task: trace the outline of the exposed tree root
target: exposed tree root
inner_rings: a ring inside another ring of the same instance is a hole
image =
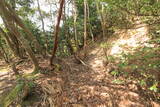
[[[58,107],[62,105],[59,105],[63,103],[62,102],[58,100],[61,99],[58,97],[61,97],[62,89],[61,81],[59,79],[58,81],[54,80],[46,80],[44,81],[40,84],[42,93],[43,93],[39,106],[42,107],[51,107],[58,106]]]
[[[0,105],[3,107],[7,107],[11,105],[12,105],[16,106],[21,104],[23,100],[30,92],[34,85],[34,82],[33,81],[26,78],[20,78],[18,81],[18,82],[15,87],[11,90],[7,96],[6,95]]]

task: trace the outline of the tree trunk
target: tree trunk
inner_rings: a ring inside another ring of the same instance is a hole
[[[44,25],[45,27],[43,17],[40,6],[39,0],[37,0],[38,10],[40,17],[42,26],[42,30],[45,35],[45,30]]]
[[[45,39],[45,47],[46,51],[45,54],[47,54],[48,46],[48,41],[47,36],[45,32],[45,26],[43,17],[40,6],[39,0],[37,0],[38,10],[39,13],[42,26],[43,35]]]
[[[5,39],[7,44],[8,44],[10,48],[13,52],[15,56],[18,56],[16,50],[15,52],[14,46],[11,42],[8,35],[7,36],[7,32],[6,34],[0,26],[0,31],[1,35],[3,35]]]
[[[75,38],[74,36],[75,40],[75,44],[78,51],[79,44],[78,43],[77,28],[77,9],[76,0],[73,0],[74,10],[74,32]]]
[[[0,26],[0,32],[4,37],[6,41],[6,42],[12,51],[14,55],[22,59],[23,59],[24,55],[24,54],[25,53],[20,51],[24,49],[23,48],[19,48],[20,46],[19,47],[19,42],[15,36],[12,36],[14,35],[9,32],[5,33],[7,32],[4,32],[2,28]]]
[[[0,48],[2,51],[3,57],[6,63],[7,63],[11,62],[9,60],[9,58],[3,46],[1,45],[3,44],[0,44]]]
[[[71,38],[71,35],[69,31],[69,28],[67,26],[67,36],[68,34],[66,41],[67,39],[67,46],[71,55],[75,54],[75,52],[73,48],[72,44],[69,38],[70,36]]]
[[[11,24],[16,27],[13,21],[12,20],[9,25],[8,22],[9,21],[7,21],[2,17],[3,22],[5,26],[8,31],[6,34],[7,34],[6,36],[6,38],[8,34],[8,37],[9,37],[11,42],[12,42],[13,45],[12,48],[13,46],[12,50],[14,51],[15,55],[16,56],[17,56],[22,59],[23,59],[23,58],[25,54],[26,53],[21,51],[25,49],[23,48],[22,48],[20,43],[18,39],[17,38],[13,33],[9,32],[9,27],[10,25]],[[4,33],[5,33],[5,32],[4,31]],[[4,36],[5,36],[5,35],[4,34]]]
[[[83,48],[86,56],[86,51],[85,53],[86,50],[87,42],[86,38],[87,40],[87,0],[84,0],[84,43]]]
[[[12,25],[12,18],[14,17],[10,16],[10,12],[6,7],[5,9],[5,5],[4,0],[1,0],[0,3],[0,12],[2,16],[3,14],[3,18],[4,16],[6,20],[10,26],[9,27],[9,31],[13,33],[20,41],[25,49],[28,53],[35,67],[35,70],[39,69],[39,65],[37,60],[36,57],[35,57],[33,52],[29,45],[27,40],[22,36],[20,34],[16,27]]]
[[[100,12],[99,4],[99,0],[97,0],[96,3],[97,12],[100,17],[100,20],[103,34],[102,36],[104,39],[105,33],[105,27],[104,20],[101,10]]]
[[[15,29],[13,25],[11,28],[11,29],[15,31],[13,33],[17,35],[17,39],[18,37],[19,39],[22,43],[23,46],[28,53],[35,67],[35,70],[38,70],[39,69],[39,65],[37,60],[36,57],[35,57],[33,52],[29,45],[28,41],[22,36],[20,36],[20,34],[16,28]]]
[[[55,56],[57,48],[58,48],[58,39],[59,27],[61,19],[63,8],[63,7],[65,0],[61,0],[60,2],[60,6],[57,19],[57,25],[56,23],[54,38],[55,36],[54,45],[54,46],[51,58],[50,59],[50,65],[53,65],[53,60]]]
[[[34,43],[36,48],[38,51],[39,52],[43,55],[44,55],[44,53],[42,49],[42,48],[39,43],[36,39],[35,37],[31,32],[24,24],[20,18],[18,16],[15,11],[11,8],[9,4],[5,3],[4,0],[1,0],[0,3],[1,7],[2,7],[8,12],[6,13],[5,13],[8,18],[9,17],[10,17],[10,21],[12,21],[16,22],[16,24],[20,26],[26,33],[28,37],[28,39]],[[4,11],[3,13],[1,10],[1,14],[2,12],[4,15]]]
[[[91,37],[92,37],[92,42],[94,42],[94,38],[92,30],[92,26],[90,22],[90,14],[88,2],[87,4],[88,16],[89,29]]]

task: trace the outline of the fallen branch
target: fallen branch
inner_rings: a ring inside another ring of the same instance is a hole
[[[89,67],[85,62],[78,57],[79,56],[74,55],[74,57],[77,61],[86,66]]]

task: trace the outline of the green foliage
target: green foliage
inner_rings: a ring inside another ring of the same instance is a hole
[[[153,48],[149,47],[140,47],[137,49],[136,49],[135,53],[129,54],[122,54],[123,58],[122,56],[118,64],[115,64],[118,66],[117,70],[112,71],[111,74],[112,75],[118,75],[118,72],[126,77],[138,82],[142,87],[146,87],[148,89],[152,91],[156,92],[160,91],[158,89],[158,84],[160,84],[159,78],[158,76],[160,72],[159,73],[160,66],[159,57],[160,59],[159,49],[159,45],[156,49],[156,47]],[[113,61],[112,62],[113,64]]]
[[[107,57],[108,61],[112,63],[113,62],[117,59],[115,57],[110,55],[110,56]]]
[[[116,79],[112,81],[112,83],[119,84],[124,84],[124,81],[122,80]]]
[[[148,89],[155,92],[158,92],[158,83],[154,83],[153,86],[152,86]]]
[[[111,44],[109,43],[101,43],[100,46],[102,48],[107,48],[111,47]]]
[[[116,76],[118,76],[120,72],[116,70],[115,70],[111,72],[111,75]]]
[[[142,86],[146,86],[146,81],[142,80],[140,80],[139,84]]]

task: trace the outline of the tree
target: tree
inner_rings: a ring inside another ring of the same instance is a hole
[[[75,38],[74,36],[75,40],[75,42],[77,49],[78,47],[78,43],[77,30],[77,9],[76,0],[73,0],[74,10],[74,32]]]
[[[1,38],[0,39],[0,54],[4,59],[6,63],[9,63],[10,61],[7,53],[4,47],[5,46]]]
[[[65,0],[60,0],[60,6],[57,19],[57,23],[55,29],[54,38],[55,36],[54,45],[54,46],[51,58],[50,59],[50,65],[53,65],[53,60],[55,56],[57,48],[58,48],[58,35],[60,27],[59,29],[59,27],[61,19],[63,8]]]
[[[94,36],[92,30],[92,26],[90,22],[90,10],[88,2],[87,3],[87,7],[88,13],[87,11],[88,17],[89,29],[90,34],[92,39],[92,42],[94,42]]]
[[[100,5],[99,0],[96,1],[97,12],[100,18],[101,25],[103,34],[102,35],[103,38],[105,35],[105,26],[103,14],[103,10],[102,12],[103,8],[101,11],[100,8],[99,3]]]
[[[0,26],[0,34],[4,36],[5,39],[7,44],[8,44],[10,48],[13,52],[15,56],[17,56],[21,58],[21,52],[20,54],[17,48],[19,47],[15,47],[18,45],[14,44],[14,43],[11,39],[12,36],[8,33],[6,33]]]
[[[14,22],[22,28],[26,33],[28,37],[27,36],[28,40],[32,41],[35,45],[35,46],[39,53],[40,52],[43,56],[44,54],[44,53],[41,46],[37,40],[31,32],[25,25],[18,15],[16,13],[10,6],[10,5],[4,2],[2,5],[3,5],[4,9],[6,9],[6,13],[7,11],[9,16],[7,17],[10,17],[10,21],[13,21]],[[3,2],[4,0],[1,1]]]
[[[42,26],[42,29],[43,35],[45,38],[45,44],[46,52],[44,53],[47,53],[48,47],[48,43],[47,36],[45,30],[45,26],[43,17],[42,12],[40,6],[39,0],[37,0],[38,10],[39,13]]]
[[[87,42],[86,38],[87,40],[87,0],[84,0],[84,45],[83,46],[84,50],[86,50]]]
[[[12,23],[12,21],[18,22],[20,21],[15,21],[19,19],[17,15],[16,16],[15,11],[14,13],[11,7],[10,9],[10,7],[7,3],[6,4],[4,0],[1,0],[0,3],[0,16],[1,14],[3,18],[4,17],[8,23],[9,27],[9,31],[13,33],[20,41],[25,49],[28,53],[35,67],[35,70],[39,69],[39,65],[37,60],[36,57],[35,57],[33,52],[29,45],[27,40],[22,36],[21,35],[17,29]],[[22,25],[24,27],[23,23],[19,23],[19,25]],[[29,30],[27,29],[26,29],[27,31]],[[17,19],[14,19],[15,18]]]

